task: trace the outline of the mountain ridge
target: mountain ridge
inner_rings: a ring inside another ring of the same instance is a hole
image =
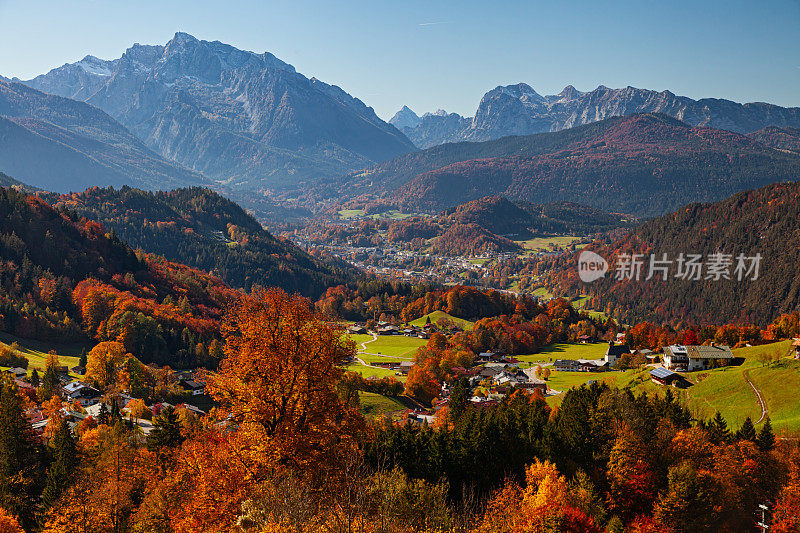
[[[541,96],[525,82],[513,85],[499,86],[484,94],[472,118],[458,116],[459,120],[432,115],[428,121],[421,121],[416,127],[403,127],[403,132],[421,149],[448,142],[492,140],[511,135],[523,135],[558,131],[616,116],[645,113],[663,113],[695,126],[708,126],[740,133],[749,133],[768,126],[800,127],[800,107],[787,108],[762,102],[740,103],[718,98],[703,98],[698,100],[676,95],[670,91],[656,91],[631,87],[612,89],[602,85],[589,92],[582,92],[569,85],[556,95]]]
[[[304,76],[269,52],[259,54],[241,50],[221,42],[201,40],[179,31],[166,45],[133,45],[118,59],[101,63],[102,73],[88,73],[79,64],[65,65],[24,83],[61,94],[80,95],[87,102],[109,113],[153,150],[183,166],[238,187],[250,190],[272,187],[292,188],[324,176],[343,173],[414,150],[414,146],[399,130],[379,119],[372,109],[337,86]],[[100,87],[88,97],[83,90],[96,85]],[[78,70],[85,74],[73,75]]]
[[[103,111],[91,105],[64,97],[44,93],[19,83],[0,81],[0,127],[4,140],[0,147],[0,170],[30,185],[44,189],[65,192],[95,185],[133,185],[150,189],[206,184],[205,178],[163,158],[149,149],[123,126]]]

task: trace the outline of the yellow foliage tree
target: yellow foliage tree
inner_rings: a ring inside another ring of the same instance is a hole
[[[127,358],[132,356],[126,352],[125,348],[121,343],[110,341],[106,341],[98,343],[87,355],[87,360],[86,379],[104,390],[112,386],[116,380],[117,367],[123,363]]]

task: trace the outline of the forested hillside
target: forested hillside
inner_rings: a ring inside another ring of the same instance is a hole
[[[746,189],[796,178],[800,173],[800,157],[796,154],[773,149],[735,133],[700,127],[693,128],[677,120],[661,115],[638,115],[603,121],[593,130],[585,130],[580,140],[544,154],[472,159],[456,163],[419,175],[393,193],[390,198],[411,210],[436,211],[489,194],[502,194],[512,199],[542,203],[572,201],[609,211],[626,213],[644,217],[663,214],[693,201],[714,201]]]
[[[93,188],[86,191],[52,198],[57,207],[75,211],[80,215],[99,221],[113,230],[131,246],[213,273],[233,286],[248,290],[254,285],[281,287],[287,291],[315,297],[323,293],[328,286],[340,284],[353,276],[353,270],[340,262],[312,257],[288,241],[275,238],[238,205],[205,188],[188,188],[165,192],[150,192],[124,187],[118,190],[111,188]]]
[[[181,367],[203,364],[213,366],[221,355],[219,340],[219,318],[235,293],[220,280],[205,273],[149,255],[138,254],[100,224],[72,213],[57,211],[37,197],[6,188],[0,190],[0,255],[4,260],[0,266],[0,330],[25,338],[61,342],[85,339],[122,342],[126,350],[146,362],[155,362]]]
[[[512,200],[544,204],[555,202],[574,202],[609,211],[644,217],[661,215],[693,201],[715,201],[747,189],[793,179],[800,173],[800,155],[770,146],[737,133],[705,127],[693,127],[665,115],[647,114],[613,118],[559,132],[504,138],[489,142],[447,144],[399,157],[332,183],[328,190],[318,190],[320,196],[352,193],[381,198],[409,212],[419,211],[434,213],[489,195],[502,195]]]
[[[641,225],[619,240],[608,242],[598,242],[590,247],[610,262],[610,271],[605,278],[589,284],[582,283],[577,276],[577,254],[555,260],[555,271],[548,276],[547,286],[557,293],[590,294],[593,308],[604,310],[624,322],[633,324],[638,321],[711,323],[748,322],[763,325],[774,319],[780,314],[800,310],[800,280],[797,276],[797,252],[800,247],[800,183],[770,185],[754,191],[740,193],[727,200],[711,204],[694,204]],[[704,259],[716,252],[731,254],[730,279],[705,279],[707,274],[704,270],[699,281],[674,279],[677,264],[672,263],[672,275],[665,283],[658,272],[650,282],[643,279],[648,273],[645,263],[641,280],[614,281],[615,258],[620,254],[644,253],[647,261],[651,252],[660,258],[664,254],[674,261],[681,254],[702,254]],[[751,281],[752,274],[740,282],[734,272],[739,254],[749,257],[762,254],[758,279]]]

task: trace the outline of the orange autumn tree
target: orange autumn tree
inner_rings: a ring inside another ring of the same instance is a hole
[[[0,533],[24,533],[16,518],[12,515],[8,514],[6,510],[0,507]]]
[[[600,529],[595,524],[593,519],[571,504],[568,484],[565,478],[560,475],[555,465],[548,461],[536,461],[526,469],[526,486],[523,490],[511,482],[500,490],[488,504],[482,523],[475,533],[542,533],[546,532],[599,533]]]
[[[328,482],[336,473],[338,460],[354,447],[361,419],[339,396],[336,389],[343,372],[337,365],[355,353],[354,343],[343,339],[340,331],[331,328],[316,315],[307,299],[288,295],[280,289],[256,289],[252,294],[241,297],[227,314],[223,326],[223,333],[226,340],[225,355],[217,373],[205,373],[204,378],[208,391],[219,404],[216,415],[227,431],[210,430],[208,438],[227,450],[223,457],[201,444],[186,447],[178,460],[178,477],[197,488],[187,505],[178,510],[177,522],[189,523],[201,521],[207,530],[225,527],[232,519],[231,513],[243,503],[243,498],[253,496],[261,486],[283,475],[289,475],[313,487]]]

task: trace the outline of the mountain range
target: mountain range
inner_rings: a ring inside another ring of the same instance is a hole
[[[232,187],[250,190],[275,187],[291,187],[326,176],[341,174],[414,150],[414,145],[394,127],[379,119],[372,109],[340,88],[300,74],[291,66],[269,53],[258,54],[238,49],[226,44],[201,40],[185,33],[177,33],[165,46],[133,45],[120,58],[108,61],[89,56],[76,63],[67,64],[29,80],[16,80],[34,89],[88,103],[109,114],[153,150],[168,159]]]
[[[527,84],[522,84],[499,86],[483,95],[474,117],[468,118],[442,111],[419,117],[406,106],[390,120],[418,147],[426,148],[448,142],[492,140],[511,135],[523,135],[558,131],[616,116],[644,113],[663,113],[693,126],[706,126],[742,133],[748,133],[771,126],[800,128],[800,108],[787,108],[760,102],[741,104],[724,99],[706,98],[698,100],[676,95],[669,91],[659,92],[631,87],[612,89],[601,85],[591,92],[582,92],[569,85],[556,95],[541,96]]]
[[[640,218],[660,215],[692,202],[719,200],[740,191],[776,182],[796,180],[800,175],[800,155],[785,149],[777,149],[742,134],[706,127],[693,127],[664,114],[645,114],[613,118],[552,133],[505,137],[494,141],[449,143],[396,158],[359,173],[353,174],[329,187],[340,195],[342,190],[365,191],[406,211],[435,213],[487,195],[502,195],[512,200],[541,204],[553,202],[575,202],[607,211],[630,214]]]

